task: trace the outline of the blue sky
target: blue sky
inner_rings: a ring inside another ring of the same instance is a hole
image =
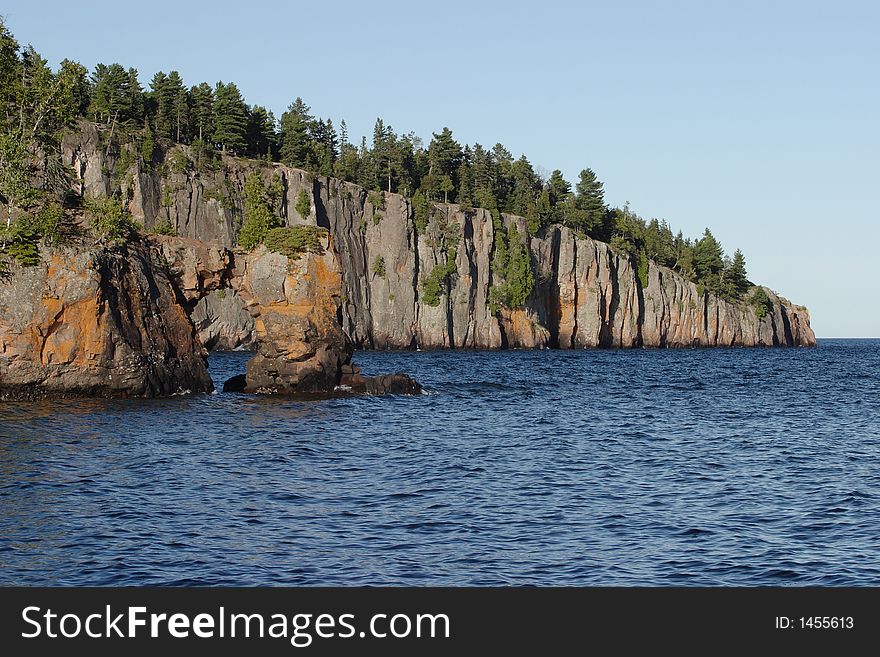
[[[91,67],[115,61],[138,68],[145,86],[156,70],[179,70],[187,83],[236,81],[249,103],[265,105],[279,115],[294,98],[301,95],[317,115],[346,120],[352,141],[369,134],[378,115],[400,132],[413,131],[424,138],[448,125],[460,142],[501,143],[548,171],[559,167],[571,181],[588,165],[603,179],[609,204],[629,203],[643,218],[659,217],[694,237],[708,225],[730,253],[737,247],[745,252],[751,277],[811,310],[813,327],[819,337],[880,336],[880,307],[877,303],[880,175],[879,3],[867,2],[456,2],[169,2],[157,0],[148,3],[40,2],[13,0],[0,9],[19,42],[32,44],[54,65],[66,56]]]

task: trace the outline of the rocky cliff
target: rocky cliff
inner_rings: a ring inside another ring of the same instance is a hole
[[[178,295],[156,252],[141,244],[83,249],[57,249],[43,253],[43,263],[33,267],[14,267],[0,282],[0,398],[32,398],[74,395],[93,396],[162,396],[182,392],[207,392],[214,389],[206,367],[206,356]]]
[[[92,193],[107,193],[115,183],[125,187],[133,214],[148,230],[168,221],[182,235],[231,247],[242,221],[242,190],[246,173],[257,168],[267,180],[276,177],[283,191],[276,210],[287,225],[306,223],[328,228],[337,249],[342,276],[340,324],[356,348],[663,347],[744,345],[815,345],[807,311],[765,289],[770,304],[760,314],[749,304],[730,303],[698,290],[696,285],[669,269],[649,263],[646,278],[635,271],[629,258],[600,243],[555,225],[526,244],[537,284],[522,307],[510,310],[491,304],[492,289],[500,283],[491,263],[497,235],[491,216],[483,209],[466,210],[456,205],[435,204],[426,226],[417,231],[410,200],[395,194],[383,194],[380,207],[374,207],[375,197],[356,185],[277,165],[227,158],[199,167],[185,148],[176,146],[159,166],[148,168],[136,160],[120,170],[121,155],[101,146],[98,136],[88,130],[64,140],[64,156],[79,174],[79,187]],[[205,343],[234,349],[251,343],[259,330],[234,292],[222,297],[219,290],[201,301],[193,315]],[[435,267],[444,266],[451,248],[455,272],[445,280],[438,300],[425,294],[425,282]],[[293,209],[302,189],[311,201],[307,217]],[[507,215],[502,220],[526,235],[525,219]]]

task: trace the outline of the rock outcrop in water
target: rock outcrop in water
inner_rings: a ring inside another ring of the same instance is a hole
[[[337,248],[342,277],[340,324],[356,348],[537,348],[741,346],[814,346],[808,311],[765,289],[770,302],[761,317],[751,305],[725,301],[702,291],[675,271],[650,263],[642,278],[629,259],[604,243],[581,236],[564,227],[552,226],[526,244],[537,283],[521,309],[496,308],[491,302],[492,289],[500,283],[491,265],[496,230],[488,211],[436,203],[426,229],[416,230],[411,202],[396,194],[383,194],[384,207],[374,207],[367,192],[359,186],[285,167],[224,158],[221,165],[199,170],[192,166],[165,167],[165,175],[146,170],[136,161],[129,171],[132,214],[149,230],[164,219],[174,225],[181,235],[216,242],[231,249],[242,218],[241,192],[246,174],[258,167],[266,176],[277,175],[284,191],[278,211],[288,225],[307,223],[327,228]],[[259,329],[241,299],[212,292],[195,306],[193,316],[205,343],[237,348],[253,343]],[[91,193],[108,193],[115,156],[97,147],[97,137],[88,131],[64,141],[65,158],[79,171],[81,188]],[[428,304],[423,283],[435,267],[444,265],[449,244],[442,236],[454,233],[455,271],[437,305]],[[309,214],[303,217],[293,208],[302,189],[311,200]],[[526,234],[525,219],[505,214],[503,222]]]
[[[293,394],[324,394],[342,386],[352,392],[414,394],[421,390],[420,386],[406,375],[398,374],[381,377],[363,377],[351,363],[353,345],[338,323],[337,317],[342,291],[342,278],[332,242],[328,236],[321,253],[306,253],[295,259],[260,247],[249,253],[235,252],[220,246],[185,238],[156,236],[151,238],[161,251],[178,285],[195,308],[209,295],[225,290],[227,299],[237,299],[253,326],[256,355],[248,362],[246,373],[229,381],[223,389],[229,391]]]
[[[182,392],[208,392],[214,389],[208,373],[205,353],[164,266],[157,259],[157,253],[142,245],[45,251],[42,264],[32,267],[14,267],[7,277],[0,278],[0,399],[72,396],[162,396]]]

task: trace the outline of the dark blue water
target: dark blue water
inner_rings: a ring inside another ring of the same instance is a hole
[[[54,403],[0,403],[0,584],[117,585],[426,585],[787,585],[879,585],[880,577],[880,341],[825,341],[816,349],[361,353],[357,357],[367,373],[408,370],[425,384],[429,394],[418,397],[353,398],[305,402],[227,394],[148,401],[61,401]],[[241,371],[248,354],[214,354],[211,363],[216,382]]]

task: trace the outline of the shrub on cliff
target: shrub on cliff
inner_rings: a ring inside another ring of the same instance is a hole
[[[304,188],[299,194],[295,205],[295,209],[302,219],[307,219],[311,210],[311,202],[308,194]]]
[[[446,252],[446,262],[443,264],[437,264],[426,277],[422,278],[422,293],[421,298],[422,302],[430,306],[435,307],[439,305],[441,296],[447,292],[447,285],[451,276],[457,273],[457,267],[455,261],[455,251],[451,249]]]
[[[155,232],[160,235],[171,236],[177,236],[178,232],[176,228],[167,218],[163,218],[158,221],[155,227]]]
[[[531,258],[526,241],[529,237],[520,233],[512,224],[505,235],[502,231],[496,232],[496,243],[492,266],[493,274],[498,280],[490,290],[489,299],[490,307],[494,313],[502,306],[512,309],[524,306],[535,285],[535,279],[531,263]]]
[[[0,226],[0,255],[13,260],[24,266],[33,266],[40,262],[39,245],[41,241],[48,245],[57,245],[66,242],[74,232],[73,226],[65,220],[64,210],[58,203],[49,203],[33,214],[24,214],[7,228]]]
[[[324,251],[322,240],[327,236],[327,230],[314,226],[293,226],[291,227],[279,227],[269,230],[264,239],[264,243],[267,249],[285,255],[289,258],[296,258],[305,253],[311,253],[322,255]]]
[[[88,198],[84,200],[84,207],[89,218],[91,226],[100,237],[110,240],[127,239],[137,232],[138,227],[131,217],[121,198],[114,197],[107,197],[103,198]]]
[[[749,299],[749,304],[753,308],[758,319],[762,319],[767,316],[768,313],[772,311],[773,306],[763,287],[756,287]]]
[[[30,221],[19,220],[7,228],[0,230],[0,255],[14,261],[23,266],[34,266],[40,262],[39,245],[40,236]]]
[[[238,242],[243,249],[250,250],[263,242],[267,235],[272,229],[281,227],[281,219],[271,210],[271,204],[275,199],[277,192],[275,184],[267,188],[260,173],[253,170],[248,176],[244,184],[243,195],[245,220],[239,233]]]

